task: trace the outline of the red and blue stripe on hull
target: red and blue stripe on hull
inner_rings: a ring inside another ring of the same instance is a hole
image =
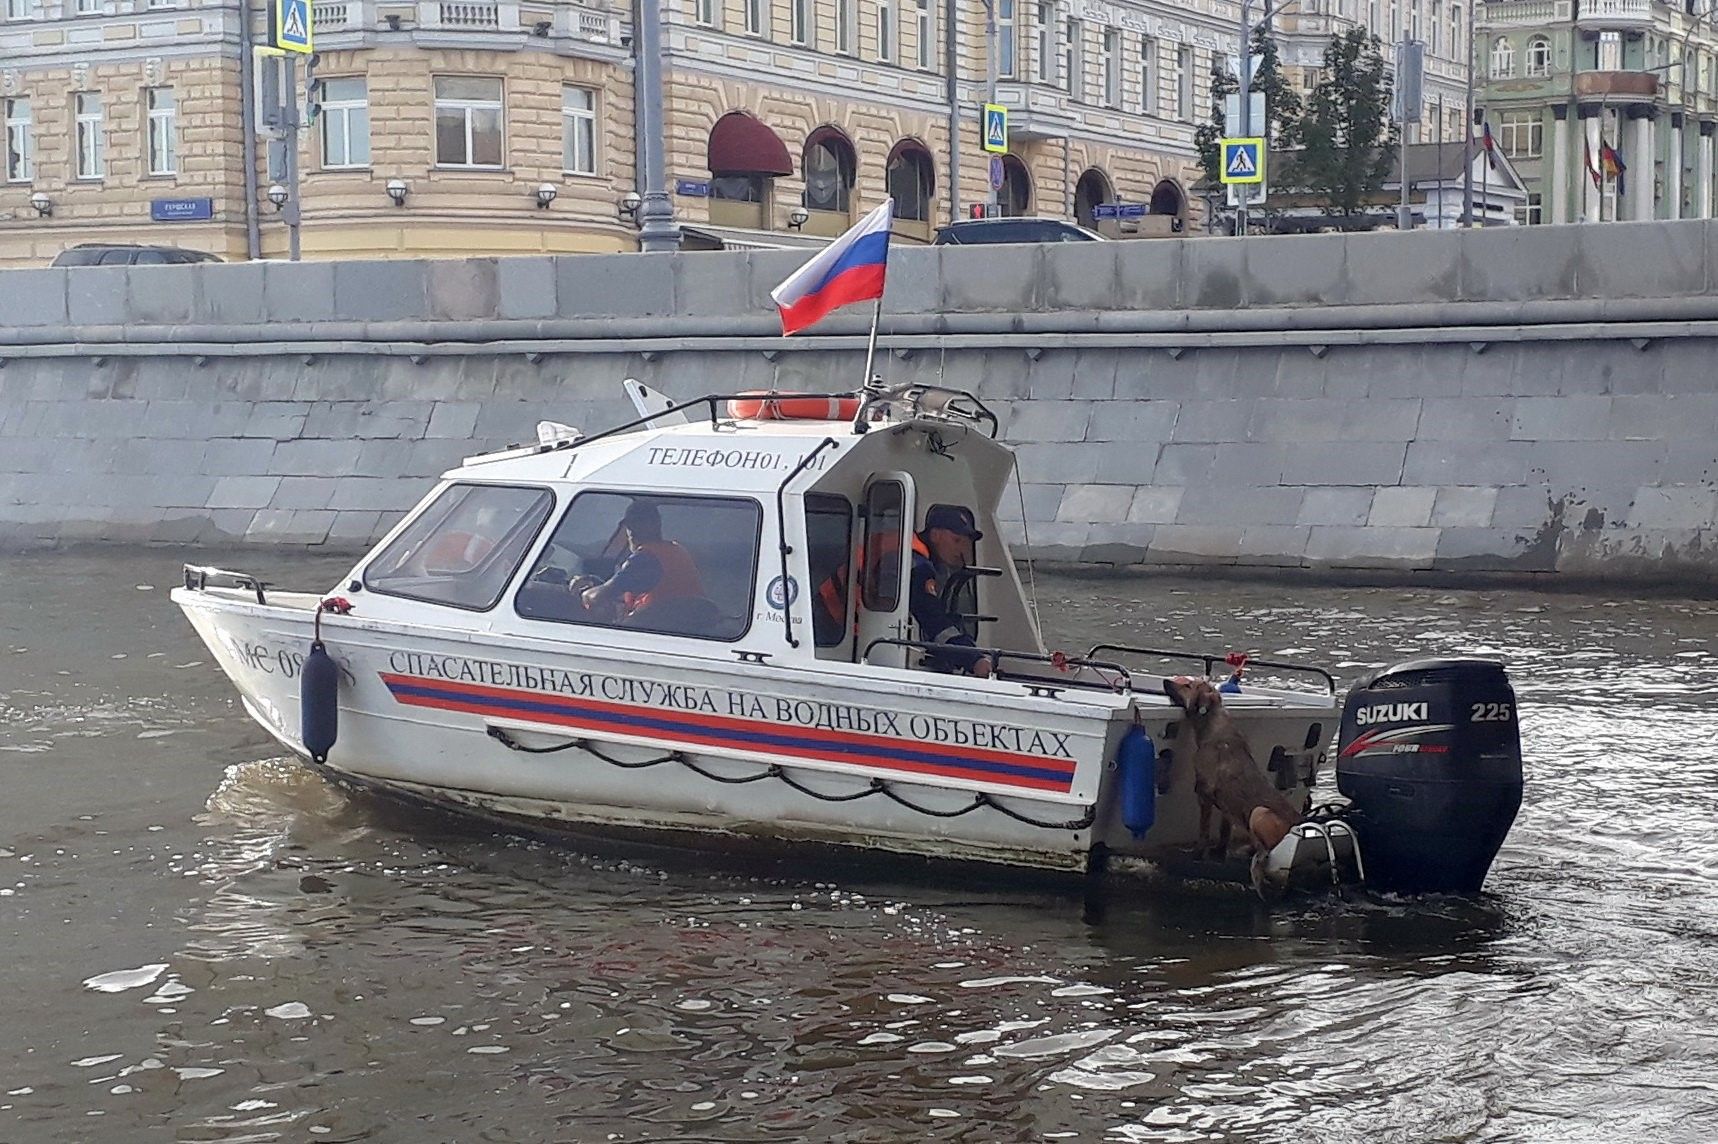
[[[1060,794],[1072,789],[1076,760],[916,741],[830,729],[790,726],[758,720],[551,695],[539,692],[381,672],[381,678],[398,703],[408,706],[520,720],[598,734],[607,733],[649,739],[678,747],[717,747],[783,758],[834,763],[917,776],[950,779]]]

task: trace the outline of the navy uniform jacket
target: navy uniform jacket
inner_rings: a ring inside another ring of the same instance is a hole
[[[940,597],[937,569],[932,559],[915,544],[910,575],[909,606],[910,615],[919,628],[924,641],[945,646],[931,655],[931,663],[939,671],[968,671],[985,656],[973,649],[975,644],[944,606]]]

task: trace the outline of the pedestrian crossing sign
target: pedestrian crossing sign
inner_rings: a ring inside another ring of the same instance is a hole
[[[274,19],[271,22],[271,45],[282,50],[302,54],[310,54],[313,50],[313,22],[311,13],[310,0],[269,0]]]
[[[1008,151],[1008,112],[1005,106],[987,103],[983,105],[982,125],[983,129],[983,149],[987,152],[1005,155]]]
[[[1221,140],[1221,159],[1220,182],[1224,184],[1262,184],[1265,178],[1264,141],[1261,137],[1246,138],[1225,138]]]

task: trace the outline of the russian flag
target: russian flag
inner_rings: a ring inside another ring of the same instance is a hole
[[[859,302],[880,299],[884,293],[886,261],[892,224],[893,198],[889,198],[777,286],[770,294],[780,311],[784,335],[789,335],[809,327],[837,308]]]

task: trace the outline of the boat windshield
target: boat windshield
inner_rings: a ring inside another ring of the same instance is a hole
[[[411,524],[370,560],[364,572],[364,585],[371,591],[480,611],[494,607],[548,516],[553,503],[553,494],[542,488],[455,483],[447,488]]]

